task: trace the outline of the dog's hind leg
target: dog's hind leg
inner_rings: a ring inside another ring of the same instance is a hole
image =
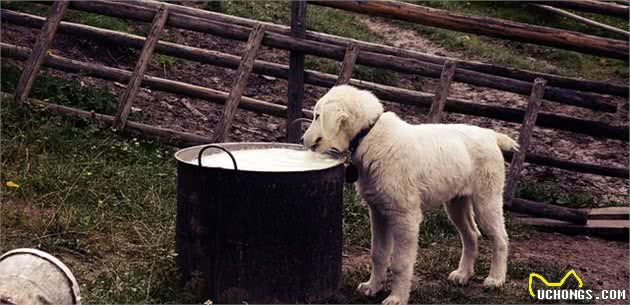
[[[470,197],[466,196],[456,197],[444,205],[449,219],[458,230],[462,244],[462,252],[458,268],[450,273],[448,279],[456,284],[465,285],[474,273],[474,266],[477,255],[478,245],[478,238],[480,234],[474,221],[473,209]]]
[[[501,287],[505,282],[507,270],[508,244],[508,236],[505,228],[503,212],[503,201],[500,193],[494,194],[489,197],[480,197],[474,198],[474,205],[477,221],[482,231],[491,241],[492,251],[491,265],[488,277],[484,281],[484,287]]]
[[[384,216],[379,213],[376,209],[370,207],[369,212],[371,224],[371,259],[372,267],[370,279],[366,282],[359,284],[357,290],[361,293],[368,296],[373,296],[383,288],[383,283],[386,279],[386,273],[389,266],[392,252],[392,233]]]
[[[418,242],[419,225],[422,219],[422,214],[418,211],[417,213],[401,214],[397,214],[393,217],[387,219],[391,221],[393,241],[393,251],[391,265],[391,270],[393,275],[392,290],[390,294],[382,303],[385,305],[394,305],[407,304],[409,297],[411,286],[411,280],[417,256]]]

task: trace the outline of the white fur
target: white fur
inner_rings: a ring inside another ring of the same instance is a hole
[[[504,224],[502,195],[505,177],[504,160],[500,149],[516,150],[519,146],[507,136],[491,130],[463,124],[434,124],[412,125],[405,122],[392,112],[383,112],[383,106],[372,93],[344,85],[333,88],[318,101],[314,108],[315,119],[304,135],[304,146],[322,152],[333,148],[339,151],[346,151],[352,138],[376,120],[375,125],[362,141],[354,155],[353,162],[359,170],[359,179],[356,185],[358,191],[367,203],[370,213],[372,236],[371,258],[372,270],[370,280],[357,286],[359,291],[367,295],[373,295],[380,291],[385,280],[387,268],[391,268],[393,279],[391,293],[382,304],[407,304],[409,296],[412,276],[417,253],[418,233],[424,209],[444,205],[449,218],[459,231],[463,247],[459,267],[449,275],[449,280],[458,284],[466,284],[473,274],[479,235],[477,224],[492,243],[492,260],[489,275],[484,282],[484,286],[499,287],[505,282],[507,264],[508,238]]]

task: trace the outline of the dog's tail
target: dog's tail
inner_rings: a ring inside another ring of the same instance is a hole
[[[519,147],[518,143],[508,136],[504,134],[496,132],[496,137],[497,145],[498,145],[500,149],[508,151],[518,151]]]

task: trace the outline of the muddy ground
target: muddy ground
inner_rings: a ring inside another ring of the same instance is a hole
[[[572,266],[582,272],[595,289],[627,287],[629,278],[628,263],[629,256],[627,243],[614,242],[581,236],[574,237],[545,233],[536,233],[529,239],[520,239],[512,242],[510,253],[512,259],[528,262],[546,261]],[[142,89],[135,101],[133,110],[144,123],[210,136],[222,111],[222,106],[201,100],[180,97],[167,93]],[[628,165],[628,144],[622,141],[604,140],[582,135],[548,129],[536,128],[532,141],[531,150],[536,153],[574,161],[621,167]],[[575,173],[527,164],[523,173],[529,180],[555,183],[563,189],[591,193],[601,202],[625,201],[628,191],[627,180]],[[51,47],[54,54],[78,60],[129,70],[133,69],[137,55],[123,49],[93,42],[89,43],[68,35],[59,34]],[[179,59],[173,65],[161,66],[155,60],[148,70],[148,74],[229,92],[235,71]],[[232,141],[284,141],[285,120],[238,109],[229,138]],[[436,54],[458,57],[462,54],[452,53],[412,31],[406,30],[380,20],[362,17],[362,21],[374,32],[387,38],[390,45]],[[526,96],[453,82],[449,96],[470,100],[484,104],[495,104],[523,108],[526,104]],[[190,46],[234,54],[242,53],[243,43],[183,30],[169,28],[164,31],[166,40]],[[542,111],[564,114],[582,118],[605,121],[615,125],[628,125],[628,102],[620,98],[610,98],[619,104],[617,113],[605,114],[550,102],[543,102]],[[252,74],[245,92],[246,96],[280,104],[287,104],[287,81]],[[482,118],[449,113],[444,120],[449,123],[466,123],[495,129],[516,137],[519,125]],[[34,43],[37,31],[2,23],[2,41],[30,48]],[[124,85],[87,77],[50,71],[59,77],[80,80],[87,86],[106,89],[119,95],[124,90]],[[397,113],[409,122],[422,123],[427,110],[386,102],[386,109]],[[344,264],[346,269],[367,268],[369,260],[367,249],[348,248]],[[288,52],[263,47],[257,59],[288,64]],[[305,105],[308,109],[327,89],[308,85],[305,91]],[[399,87],[413,89],[419,78],[412,75],[402,75]],[[422,78],[422,90],[433,93],[436,80]],[[426,275],[419,274],[416,283],[424,281]],[[146,26],[134,24],[136,30],[146,30]],[[610,82],[627,82],[627,80],[611,79]],[[420,249],[420,259],[426,249]]]

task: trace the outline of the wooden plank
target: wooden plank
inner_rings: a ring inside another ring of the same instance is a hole
[[[598,236],[611,239],[627,241],[630,230],[630,220],[593,220],[589,219],[585,225],[577,225],[568,223],[561,221],[543,218],[514,218],[512,223],[531,226],[541,231],[550,232],[556,232],[573,235],[589,235]]]
[[[417,61],[413,59],[368,52],[362,50],[357,59],[358,64],[387,69],[405,73],[418,74],[438,79],[443,65]],[[181,14],[171,14],[166,24],[171,26],[243,41],[247,40],[251,29],[230,24],[223,24]],[[272,33],[265,36],[264,44],[270,47],[302,52],[307,54],[339,60],[343,60],[345,47],[317,42],[305,39],[296,39],[289,36]],[[616,112],[618,106],[608,98],[589,93],[561,88],[550,87],[545,90],[545,100],[601,111]],[[455,81],[522,94],[529,94],[531,90],[531,83],[463,69],[455,75]],[[113,16],[143,21],[152,15],[153,10],[149,8],[136,6],[124,3],[105,1],[87,1],[83,2],[71,2],[73,7],[106,14]]]
[[[17,101],[24,101],[29,95],[31,88],[46,54],[53,40],[64,13],[70,3],[66,0],[62,0],[54,3],[49,14],[40,31],[33,47],[31,55],[25,65],[15,90],[15,97]]]
[[[130,79],[125,90],[121,96],[119,102],[113,125],[114,129],[120,130],[124,129],[134,99],[140,88],[143,76],[150,61],[155,47],[168,18],[169,10],[167,6],[163,6],[159,8],[154,17],[150,31],[147,36],[145,43]]]
[[[303,103],[304,85],[304,62],[305,56],[303,52],[291,50],[289,55],[288,88],[287,87],[288,99],[287,105],[288,107],[286,125],[286,138],[288,143],[298,143],[302,135],[301,124],[290,124],[295,120],[301,118],[301,112]],[[290,33],[291,37],[302,39],[305,35],[306,29],[307,4],[306,0],[291,1],[291,22]]]
[[[314,4],[341,9],[352,12],[397,19],[435,27],[481,35],[518,41],[565,49],[583,53],[625,60],[629,57],[629,49],[626,41],[599,37],[571,31],[487,17],[469,16],[454,13],[448,11],[391,0],[375,1],[350,0],[344,1],[323,1],[310,1]]]
[[[226,102],[223,114],[215,131],[213,138],[213,142],[223,142],[226,138],[233,119],[247,83],[248,78],[253,68],[253,64],[265,32],[263,24],[257,24],[253,29],[246,45],[244,51],[232,88]]]
[[[345,54],[340,73],[335,84],[337,86],[349,83],[351,78],[355,63],[359,52],[359,46],[355,43],[351,43],[347,48]]]
[[[630,219],[630,207],[608,207],[604,208],[597,208],[589,209],[589,213],[588,218],[590,219],[605,220],[626,220]]]
[[[508,170],[507,181],[504,191],[504,204],[510,207],[511,201],[515,194],[520,176],[521,171],[526,155],[537,117],[539,108],[542,102],[542,97],[544,93],[546,82],[543,78],[539,78],[534,81],[533,88],[529,100],[525,116],[518,139],[519,151],[514,153]]]
[[[430,109],[426,123],[439,123],[441,120],[441,118],[448,94],[451,82],[454,76],[456,67],[456,63],[451,61],[446,61],[444,65],[436,91],[433,102]]]
[[[315,41],[342,46],[345,46],[352,42],[357,43],[361,49],[365,51],[416,59],[420,61],[443,65],[445,60],[457,61],[460,68],[531,82],[538,77],[545,78],[548,82],[548,86],[574,89],[583,91],[600,93],[628,97],[628,86],[598,81],[587,80],[525,70],[487,63],[457,59],[419,52],[415,50],[399,48],[342,37],[319,32],[307,31],[306,38]],[[257,21],[250,19],[175,4],[168,3],[172,11],[213,21],[251,27]],[[287,26],[269,23],[265,23],[267,30],[282,34],[288,34],[290,30]],[[164,3],[150,0],[138,0],[145,6],[154,8]]]

